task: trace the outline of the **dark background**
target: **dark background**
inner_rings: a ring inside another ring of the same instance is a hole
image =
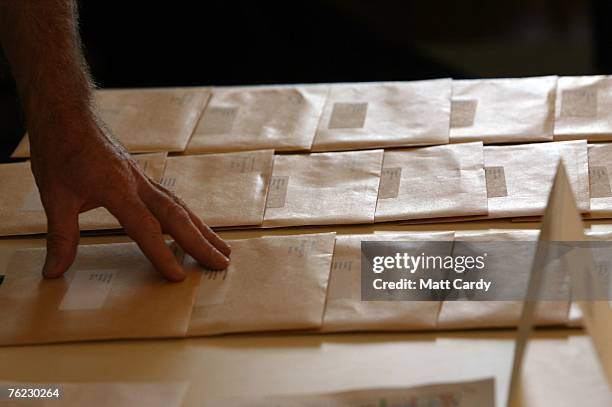
[[[82,39],[95,82],[101,87],[136,87],[400,80],[448,77],[459,78],[605,74],[612,72],[612,40],[610,24],[612,20],[612,2],[601,0],[517,0],[513,1],[459,0],[404,1],[398,0],[358,1],[354,0],[266,1],[246,0],[185,2],[159,2],[104,0],[80,0]],[[23,118],[19,111],[10,75],[0,79],[0,162],[7,159],[23,133]]]

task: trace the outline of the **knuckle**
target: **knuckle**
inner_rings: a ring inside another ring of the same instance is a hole
[[[171,201],[179,205],[184,207],[185,203],[176,195],[176,193],[170,190],[159,183],[157,182],[153,182],[154,186],[159,190],[163,192]]]
[[[159,182],[154,180],[150,180],[151,184],[158,190],[163,192],[170,196],[174,196],[173,195],[172,191],[165,186],[164,186],[162,182]]]
[[[188,207],[184,201],[180,198],[175,195],[172,195],[171,198],[175,203],[179,206],[187,213],[187,209]]]
[[[186,205],[184,201],[179,197],[171,191],[169,191],[168,194],[173,201],[178,205],[183,206],[181,207],[186,207]]]
[[[96,194],[99,201],[106,205],[120,206],[127,205],[132,206],[136,201],[134,189],[131,183],[124,178],[119,178],[113,180],[109,179],[100,183],[95,194]]]
[[[152,186],[156,189],[164,192],[168,192],[168,189],[165,188],[160,181],[154,180],[149,178],[149,181]]]

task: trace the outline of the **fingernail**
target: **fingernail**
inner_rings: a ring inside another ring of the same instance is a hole
[[[207,262],[211,265],[208,267],[214,270],[224,270],[228,267],[230,263],[230,259],[222,254],[218,257],[218,259],[216,262],[213,258],[212,262]]]
[[[181,269],[178,269],[173,272],[171,276],[166,276],[167,279],[172,282],[180,282],[184,281],[186,277],[186,273]]]
[[[224,269],[228,267],[231,263],[231,261],[229,257],[225,256],[223,256],[224,262],[225,264]]]

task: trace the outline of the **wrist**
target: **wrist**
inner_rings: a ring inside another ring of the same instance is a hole
[[[96,123],[95,114],[89,102],[74,102],[70,103],[64,102],[59,102],[55,103],[49,103],[48,105],[29,108],[25,112],[28,131],[33,134],[55,130],[72,129],[87,127]]]
[[[46,129],[57,126],[69,126],[73,123],[94,121],[95,116],[93,110],[91,101],[92,97],[92,86],[86,78],[79,78],[78,71],[73,77],[72,81],[48,78],[43,82],[38,83],[34,81],[20,90],[23,108],[25,113],[28,130],[34,132],[40,128]]]
[[[36,114],[29,117],[27,126],[30,143],[31,152],[34,156],[39,148],[47,148],[51,145],[58,149],[72,148],[85,142],[87,138],[98,134],[99,128],[94,114],[90,108],[84,108],[82,109],[50,109],[41,114]]]

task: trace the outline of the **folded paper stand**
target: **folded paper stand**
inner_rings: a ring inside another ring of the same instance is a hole
[[[550,258],[549,247],[545,242],[580,242],[585,240],[584,228],[564,165],[560,162],[555,178],[542,223],[538,246],[534,260],[526,296],[518,329],[511,374],[508,406],[521,406],[521,371],[526,354],[529,337],[533,329],[538,302],[537,298],[542,291],[545,279],[546,261]],[[597,280],[588,277],[593,270],[590,250],[573,250],[564,255],[564,259],[570,271],[570,285],[574,296],[583,299],[579,303],[583,313],[587,332],[591,338],[609,384],[612,388],[612,312],[608,301],[588,300],[590,298],[604,298],[594,293],[602,287],[589,283]]]

